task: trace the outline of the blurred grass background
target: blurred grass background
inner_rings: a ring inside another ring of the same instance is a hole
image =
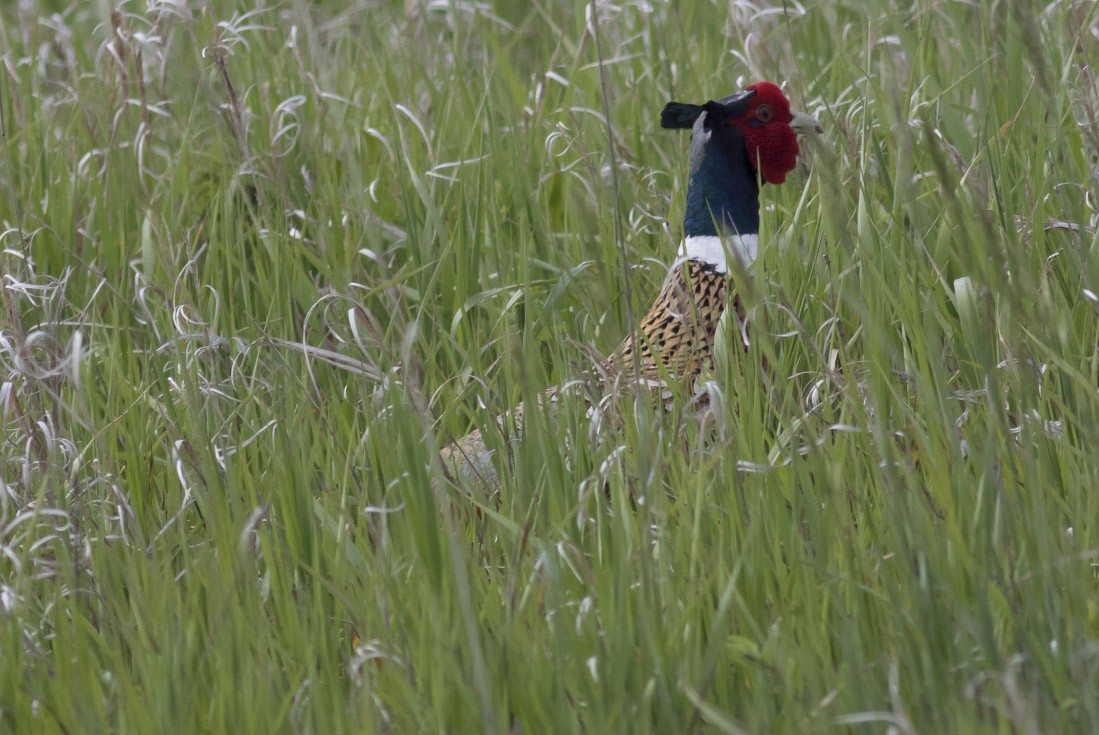
[[[25,1],[0,8],[2,151],[0,346],[0,731],[21,733],[788,732],[1099,732],[1099,239],[1099,12],[1090,1],[1021,2],[525,2],[51,2]],[[765,187],[762,257],[742,286],[752,322],[752,349],[740,351],[731,325],[709,385],[712,416],[627,410],[617,430],[591,434],[578,404],[546,417],[531,416],[496,500],[439,476],[435,448],[610,352],[655,295],[681,233],[687,137],[657,129],[667,99],[699,102],[769,78],[827,128],[783,187]]]

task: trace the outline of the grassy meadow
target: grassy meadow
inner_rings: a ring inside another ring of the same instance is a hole
[[[594,6],[562,0],[108,2],[27,1],[0,6],[0,239],[0,733],[1099,733],[1099,9],[1089,0],[603,1]],[[761,257],[750,274],[735,274],[753,326],[747,352],[730,323],[707,386],[715,410],[701,419],[685,406],[666,415],[627,401],[603,431],[591,431],[575,398],[554,415],[529,414],[497,496],[444,475],[437,448],[609,353],[656,296],[681,234],[688,137],[657,125],[666,100],[704,102],[762,78],[777,82],[826,128],[782,187],[765,186]]]

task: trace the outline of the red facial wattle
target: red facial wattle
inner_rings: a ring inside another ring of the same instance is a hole
[[[793,118],[788,101],[779,87],[769,82],[761,82],[748,86],[757,93],[752,97],[748,113],[742,118],[735,121],[743,130],[745,143],[751,161],[765,181],[772,184],[784,184],[787,173],[795,168],[799,150],[796,132],[789,126]],[[759,114],[762,108],[767,115]]]
[[[784,184],[787,173],[795,168],[799,149],[796,134],[789,125],[782,123],[771,123],[761,128],[748,128],[745,132],[745,143],[752,163],[766,182],[773,184]]]

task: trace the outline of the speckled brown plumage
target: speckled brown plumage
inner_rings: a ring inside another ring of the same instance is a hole
[[[653,305],[640,322],[636,342],[631,334],[601,365],[601,370],[607,379],[620,381],[634,376],[635,351],[639,360],[639,379],[652,382],[669,381],[683,384],[695,378],[703,368],[712,364],[716,329],[725,307],[726,276],[695,261],[687,261],[674,267]]]
[[[700,262],[686,261],[675,265],[652,306],[641,321],[635,337],[630,334],[597,368],[573,381],[574,385],[587,385],[613,394],[627,391],[637,376],[643,385],[653,390],[658,401],[669,402],[668,386],[676,384],[693,389],[693,383],[703,369],[712,366],[717,325],[726,307],[728,276]],[[494,483],[498,481],[490,452],[479,429],[442,449],[443,459],[470,477]],[[517,437],[522,430],[524,406],[520,404],[511,411],[497,416],[497,424],[505,436]],[[553,405],[561,387],[552,387],[538,400],[543,407]],[[734,297],[733,303],[740,321],[744,316],[739,299]]]

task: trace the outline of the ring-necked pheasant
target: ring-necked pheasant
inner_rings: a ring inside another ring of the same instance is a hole
[[[761,183],[781,184],[796,164],[798,149],[797,134],[823,133],[822,125],[806,114],[793,111],[781,90],[771,82],[759,82],[723,99],[699,105],[669,102],[661,113],[661,126],[672,129],[691,129],[690,163],[683,245],[656,300],[635,331],[595,369],[570,384],[587,385],[597,381],[609,394],[636,378],[667,400],[669,380],[692,384],[704,368],[712,365],[716,327],[730,300],[727,290],[729,253],[748,266],[757,256],[759,217],[759,189]],[[498,479],[482,434],[478,429],[441,450],[444,461],[468,475],[496,485]],[[496,418],[503,433],[516,436],[523,426],[523,404]],[[540,397],[542,408],[552,405],[563,388],[553,386]],[[738,297],[730,299],[739,316],[744,317]]]

